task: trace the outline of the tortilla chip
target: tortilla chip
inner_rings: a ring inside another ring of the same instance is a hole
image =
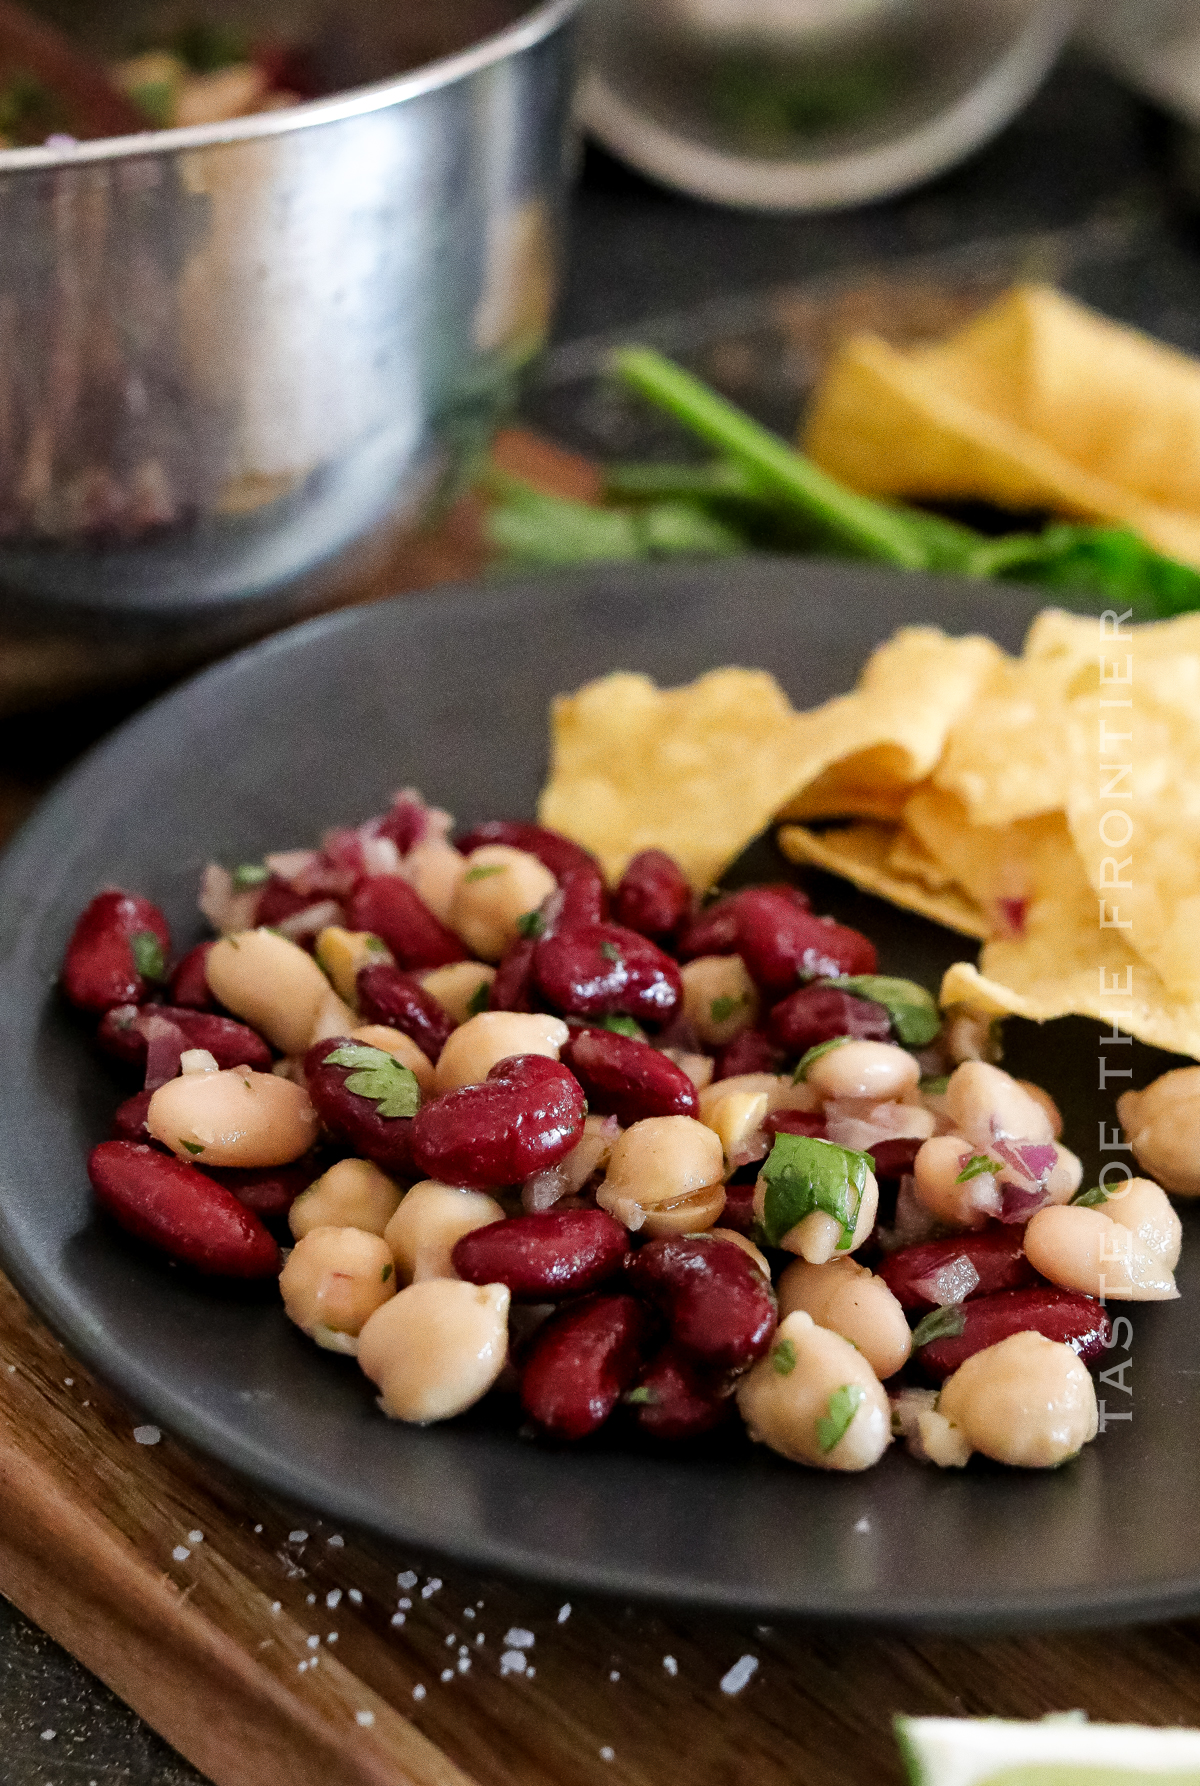
[[[946,343],[902,353],[870,334],[851,340],[828,368],[812,404],[804,447],[825,470],[868,494],[926,500],[983,499],[1012,510],[1047,509],[1065,516],[1131,527],[1165,555],[1200,566],[1200,364],[1132,330],[1124,329],[1045,286],[1017,287]]]
[[[949,730],[943,755],[932,777],[934,786],[960,800],[971,824],[1004,825],[1062,809],[1066,805],[1068,772],[1067,705],[1070,684],[1077,671],[1075,663],[1054,659],[1043,662],[1009,662],[1002,665],[963,719]],[[1093,661],[1095,657],[1096,626],[1093,621]]]
[[[905,808],[905,825],[952,882],[980,909],[992,935],[1022,934],[1029,907],[1045,887],[1064,875],[1077,875],[1072,840],[1061,812],[999,826],[971,825],[961,801],[931,786],[914,793]]]
[[[896,830],[888,855],[888,869],[899,878],[916,880],[933,892],[938,892],[953,884],[953,878],[946,869],[925,847],[919,838],[901,825]]]
[[[861,890],[880,896],[946,927],[981,939],[989,933],[984,914],[958,889],[932,890],[918,880],[901,877],[890,866],[890,853],[897,835],[892,827],[866,823],[816,833],[798,825],[785,825],[776,835],[781,851],[793,862],[820,868],[848,879]]]

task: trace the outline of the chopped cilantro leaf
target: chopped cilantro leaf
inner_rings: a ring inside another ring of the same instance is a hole
[[[647,1386],[639,1386],[628,1391],[624,1398],[626,1403],[632,1405],[657,1405],[659,1398],[656,1393]]]
[[[736,997],[727,995],[716,998],[711,1002],[710,1009],[711,1020],[715,1024],[722,1024],[732,1017],[735,1013],[745,1005],[746,999],[744,994]]]
[[[194,1157],[200,1155],[204,1150],[204,1144],[192,1143],[180,1138],[180,1144],[188,1153]]]
[[[822,1453],[829,1453],[845,1435],[858,1408],[865,1399],[866,1392],[862,1385],[856,1383],[842,1386],[831,1394],[827,1407],[827,1414],[818,1418],[816,1424],[817,1440]]]
[[[1096,1186],[1080,1192],[1071,1200],[1074,1206],[1087,1208],[1102,1207],[1109,1199],[1110,1194],[1103,1186]]]
[[[478,865],[467,870],[463,878],[465,883],[474,883],[504,873],[506,869],[506,864],[488,864],[486,865]]]
[[[366,955],[379,957],[391,954],[387,946],[380,937],[372,933],[366,933],[363,939],[363,948]]]
[[[837,1250],[850,1249],[863,1195],[873,1164],[868,1156],[823,1140],[780,1132],[761,1172],[766,1185],[762,1226],[768,1244],[775,1247],[792,1228],[818,1209],[834,1217],[843,1232]]]
[[[837,978],[821,982],[881,1005],[887,1011],[895,1036],[904,1045],[917,1048],[925,1047],[938,1035],[943,1024],[934,996],[919,984],[905,979],[876,975],[863,975]]]
[[[545,921],[540,911],[536,909],[519,916],[516,922],[516,927],[520,935],[527,940],[536,940],[544,934],[546,926]]]
[[[489,1006],[491,983],[483,979],[467,1003],[467,1010],[470,1015],[479,1015],[488,1010]]]
[[[419,1108],[420,1094],[417,1080],[411,1070],[385,1051],[359,1043],[349,1043],[335,1050],[323,1060],[323,1065],[337,1065],[353,1069],[345,1082],[348,1090],[375,1103],[378,1116],[389,1119],[414,1116]]]
[[[997,1174],[1003,1170],[1002,1163],[984,1154],[976,1154],[971,1157],[955,1179],[955,1184],[965,1184],[982,1175],[990,1173]]]
[[[381,1275],[381,1282],[386,1284],[389,1280],[392,1274],[393,1268],[392,1264],[387,1264],[382,1268]]]
[[[792,1340],[785,1338],[778,1342],[771,1352],[771,1364],[774,1371],[781,1376],[787,1376],[795,1369],[797,1362],[796,1348]]]
[[[809,1068],[826,1054],[854,1040],[852,1036],[838,1036],[827,1040],[809,1049],[800,1059],[793,1076],[794,1084],[806,1080]]]
[[[264,885],[272,876],[264,864],[243,864],[234,869],[231,877],[233,888],[239,892]]]
[[[166,965],[162,943],[153,931],[142,931],[133,934],[129,940],[137,973],[143,978],[153,981],[160,981],[165,978]]]
[[[949,1081],[948,1075],[921,1078],[919,1086],[920,1091],[927,1095],[941,1096],[946,1092]]]
[[[598,1026],[617,1034],[639,1041],[646,1041],[646,1033],[632,1018],[621,1014],[610,1014],[600,1019]]]
[[[915,1350],[937,1339],[960,1337],[965,1328],[965,1317],[960,1304],[951,1304],[930,1311],[914,1329],[912,1343]]]
[[[609,940],[605,940],[599,944],[599,952],[602,957],[613,963],[620,964],[622,959],[619,949],[616,944]]]

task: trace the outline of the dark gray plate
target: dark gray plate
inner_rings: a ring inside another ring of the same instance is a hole
[[[83,1160],[104,1132],[118,1092],[52,985],[74,915],[99,886],[116,882],[147,893],[165,907],[180,943],[201,934],[193,904],[201,865],[313,842],[324,827],[375,812],[396,786],[413,783],[464,821],[531,813],[544,769],[548,697],[616,666],[677,682],[725,662],[770,668],[803,706],[850,687],[868,650],[905,621],[936,621],[952,631],[985,630],[1015,649],[1037,604],[1027,593],[778,558],[693,568],[612,567],[561,580],[466,589],[345,613],[306,625],[215,668],[150,709],[91,755],[45,803],[0,867],[0,1255],[15,1281],[78,1355],[160,1423],[260,1483],[334,1517],[470,1562],[589,1588],[756,1612],[969,1628],[1159,1617],[1200,1607],[1200,1533],[1192,1502],[1200,1470],[1200,1326],[1177,1304],[1140,1309],[1112,1352],[1133,1395],[1101,1386],[1108,1414],[1124,1415],[1077,1461],[1054,1474],[1023,1475],[976,1463],[964,1474],[924,1470],[898,1451],[864,1477],[822,1477],[733,1441],[693,1455],[649,1453],[621,1436],[571,1454],[517,1440],[511,1405],[497,1399],[451,1427],[412,1431],[383,1421],[353,1363],[318,1352],[287,1325],[272,1291],[243,1298],[197,1287],[142,1255],[93,1218]],[[1087,1024],[1063,1023],[1042,1032],[1014,1025],[1009,1061],[1050,1086],[1069,1111],[1068,1139],[1086,1151],[1113,1102],[1096,1099],[1098,1040]],[[828,881],[821,900],[877,937],[885,968],[935,982],[962,941]],[[1156,1065],[1138,1049],[1119,1051],[1143,1083]],[[1200,1251],[1191,1252],[1180,1282],[1200,1288]]]

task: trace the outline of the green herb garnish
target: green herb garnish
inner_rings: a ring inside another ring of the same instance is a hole
[[[790,1375],[797,1365],[797,1356],[794,1342],[786,1337],[778,1342],[771,1352],[770,1358],[773,1371],[782,1376]]]
[[[656,1405],[659,1399],[656,1393],[649,1387],[644,1385],[628,1390],[623,1399],[628,1405]]]
[[[251,864],[238,865],[232,872],[231,879],[234,890],[242,891],[261,886],[271,879],[271,872],[264,864]]]
[[[978,1177],[989,1173],[998,1174],[1004,1170],[1002,1163],[984,1154],[976,1154],[971,1157],[955,1179],[955,1184],[965,1184]]]
[[[192,1143],[180,1138],[179,1144],[193,1157],[197,1156],[204,1151],[204,1144]]]
[[[599,953],[604,959],[617,964],[623,962],[618,945],[606,939],[599,944]]]
[[[384,1119],[414,1117],[420,1105],[419,1086],[414,1074],[386,1051],[360,1043],[348,1043],[325,1057],[323,1064],[353,1068],[345,1083],[348,1091],[376,1103],[376,1113]]]
[[[813,1064],[825,1055],[855,1040],[852,1036],[839,1036],[827,1040],[809,1049],[800,1059],[793,1076],[793,1082],[798,1083],[806,1080],[808,1071]]]
[[[1071,1199],[1072,1206],[1090,1208],[1102,1207],[1109,1199],[1110,1194],[1103,1186],[1096,1186],[1078,1193]]]
[[[919,1084],[919,1089],[923,1094],[939,1096],[944,1095],[948,1087],[949,1075],[922,1078]]]
[[[489,1007],[491,984],[488,980],[483,980],[479,985],[467,1003],[467,1010],[470,1015],[478,1015],[487,1011]]]
[[[819,1139],[780,1132],[762,1171],[766,1186],[762,1227],[768,1244],[775,1247],[802,1219],[819,1210],[831,1215],[843,1229],[837,1250],[848,1250],[852,1242],[863,1194],[874,1164],[868,1156]]]
[[[936,1001],[929,990],[907,979],[875,975],[863,975],[836,978],[819,982],[881,1005],[886,1009],[896,1038],[906,1046],[916,1048],[927,1046],[940,1033],[942,1022]]]
[[[727,1021],[747,1003],[745,994],[736,997],[727,995],[716,998],[710,1004],[710,1015],[713,1023],[719,1025]]]
[[[392,1274],[393,1268],[392,1264],[387,1264],[382,1268],[381,1275],[381,1282],[386,1284],[389,1280]]]
[[[856,1383],[844,1385],[831,1394],[827,1406],[827,1413],[816,1420],[816,1430],[819,1447],[822,1453],[829,1453],[845,1435],[858,1408],[865,1399],[866,1392],[862,1385]]]
[[[960,1337],[965,1328],[965,1318],[961,1304],[950,1304],[930,1311],[913,1331],[912,1345],[915,1350],[935,1340]]]
[[[546,927],[545,920],[539,910],[535,909],[520,916],[516,921],[516,928],[519,934],[526,940],[536,940],[544,934]]]
[[[166,964],[162,943],[153,931],[141,931],[132,935],[129,940],[136,970],[141,977],[153,981],[162,981],[166,974]]]
[[[478,865],[467,870],[463,877],[465,883],[474,883],[506,872],[506,864],[490,864],[486,865]]]
[[[600,1019],[597,1026],[634,1040],[646,1041],[646,1032],[632,1018],[622,1014],[610,1014]]]

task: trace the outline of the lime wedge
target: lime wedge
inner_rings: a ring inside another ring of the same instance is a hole
[[[913,1786],[1143,1786],[1147,1783],[1170,1782],[1172,1786],[1200,1786],[1200,1730],[1160,1729],[1130,1725],[1091,1724],[1074,1716],[1027,1722],[994,1719],[972,1720],[897,1717],[895,1730]]]

